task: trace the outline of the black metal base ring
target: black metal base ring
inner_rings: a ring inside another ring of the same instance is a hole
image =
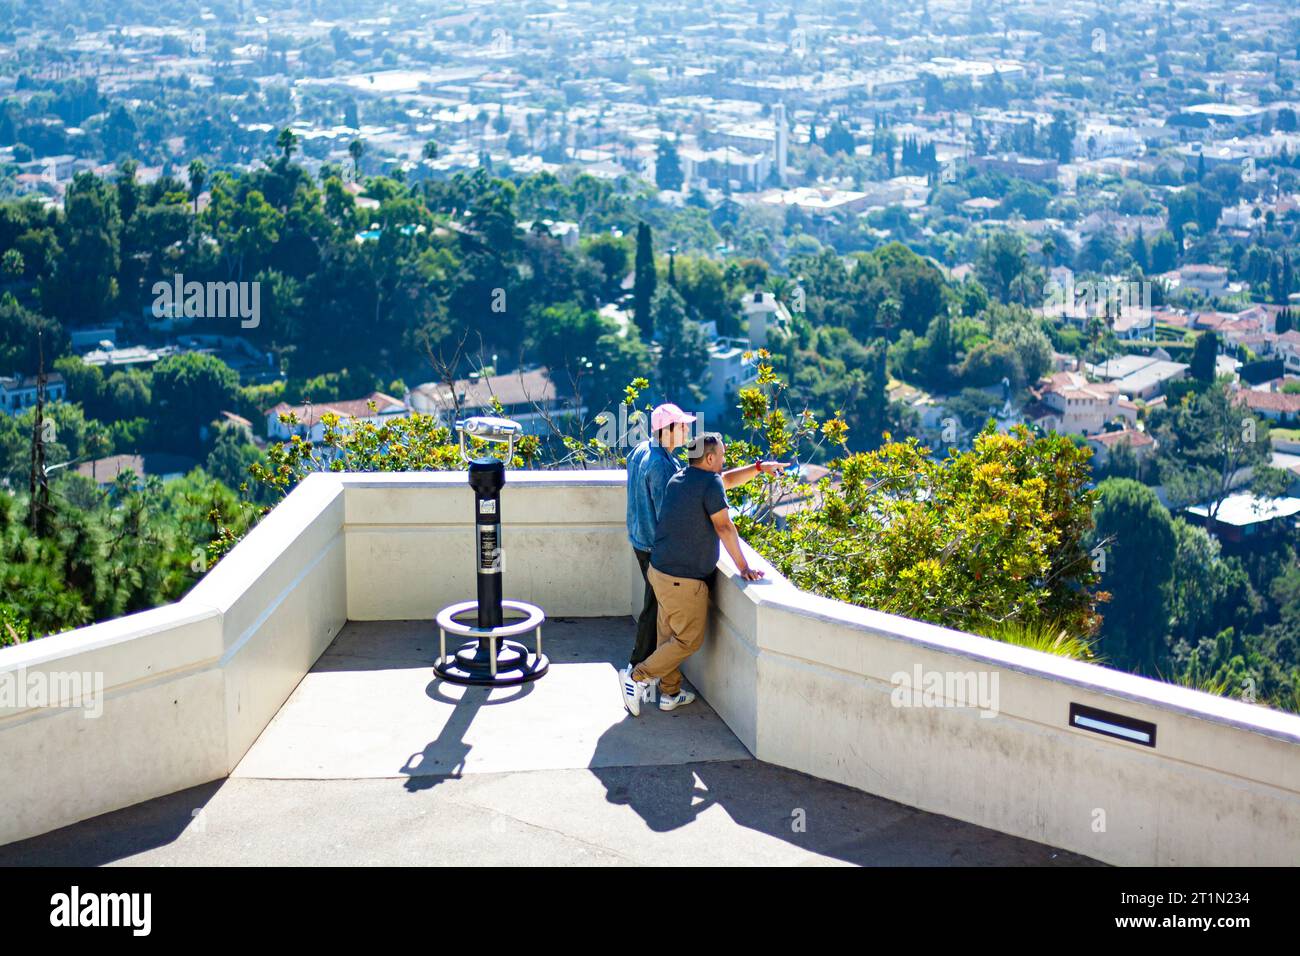
[[[544,655],[535,655],[520,642],[502,639],[499,643],[496,664],[496,674],[492,674],[491,662],[478,641],[467,642],[453,655],[438,661],[433,668],[440,678],[453,683],[478,686],[509,686],[539,679],[549,669],[549,659]]]

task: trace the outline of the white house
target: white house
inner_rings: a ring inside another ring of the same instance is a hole
[[[539,221],[532,221],[520,222],[517,227],[525,233],[540,231],[559,241],[563,248],[573,251],[578,248],[580,237],[580,224],[571,221],[544,219]]]
[[[1087,371],[1107,384],[1114,386],[1121,395],[1147,400],[1159,396],[1168,383],[1184,378],[1189,368],[1187,364],[1175,362],[1155,356],[1128,354],[1110,358],[1103,362],[1087,366]]]
[[[11,377],[0,376],[0,413],[12,415],[16,415],[31,407],[35,406],[37,397],[37,377],[16,375]],[[45,390],[47,401],[62,401],[66,394],[66,386],[61,375],[57,373],[49,373],[46,378]]]
[[[1026,408],[1025,415],[1029,421],[1062,434],[1092,435],[1102,431],[1106,423],[1122,417],[1130,425],[1135,425],[1137,409],[1133,403],[1124,399],[1119,387],[1114,382],[1089,382],[1082,373],[1071,371],[1058,372],[1047,378],[1039,393],[1040,401]]]
[[[499,403],[504,416],[520,423],[528,434],[540,434],[549,430],[548,419],[554,420],[573,415],[586,416],[587,406],[575,408],[571,397],[570,377],[577,371],[560,373],[560,382],[566,393],[563,397],[548,369],[542,368],[489,376],[475,374],[449,385],[445,382],[430,382],[415,387],[404,397],[410,408],[419,413],[438,416],[447,427],[453,427],[457,418],[477,414],[495,414],[495,403]]]
[[[1179,272],[1181,286],[1193,289],[1200,292],[1209,297],[1214,297],[1224,294],[1227,290],[1227,271],[1226,267],[1204,264],[1185,265]]]
[[[1127,427],[1119,431],[1101,432],[1088,437],[1087,442],[1094,452],[1092,464],[1094,468],[1104,468],[1108,463],[1111,452],[1119,445],[1127,445],[1133,452],[1138,462],[1143,463],[1149,460],[1154,453],[1156,444],[1153,438],[1144,431]]]
[[[305,404],[294,406],[281,402],[266,412],[268,439],[285,441],[297,434],[315,443],[322,442],[324,435],[323,416],[329,413],[337,414],[345,423],[358,420],[368,421],[378,425],[389,419],[409,417],[410,410],[405,402],[377,391],[361,399]],[[291,413],[297,418],[297,424],[290,424],[280,421],[280,415]]]
[[[1290,373],[1300,374],[1300,331],[1290,330],[1276,337],[1274,344],[1274,351],[1282,358],[1285,370]]]
[[[767,349],[770,333],[774,331],[784,331],[788,329],[791,318],[789,311],[774,295],[757,289],[752,293],[747,293],[742,304],[747,321],[750,349]]]
[[[706,418],[705,429],[711,428],[707,420],[720,418],[734,405],[739,390],[757,379],[757,365],[753,358],[746,359],[745,355],[750,349],[749,343],[743,340],[718,339],[709,345],[709,359],[706,388],[706,398],[700,410]]]

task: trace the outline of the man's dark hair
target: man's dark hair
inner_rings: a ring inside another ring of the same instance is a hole
[[[692,464],[698,464],[707,456],[715,451],[722,445],[723,441],[721,434],[716,432],[705,432],[698,436],[689,443],[687,454]]]

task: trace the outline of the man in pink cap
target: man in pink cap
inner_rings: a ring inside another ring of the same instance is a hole
[[[629,660],[629,670],[642,663],[656,650],[658,603],[647,576],[665,489],[670,478],[685,466],[676,452],[692,438],[690,426],[697,422],[697,416],[687,413],[673,403],[663,403],[654,408],[651,414],[651,437],[636,446],[627,457],[627,525],[628,535],[643,577],[644,589],[643,606],[637,622],[636,642]],[[763,470],[772,471],[780,467],[779,463],[762,461],[725,471],[721,476],[725,488],[730,489],[751,480]],[[653,695],[655,686],[652,682],[647,688],[647,700]]]

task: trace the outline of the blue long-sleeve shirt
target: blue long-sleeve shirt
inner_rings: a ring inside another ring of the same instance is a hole
[[[627,457],[627,527],[629,540],[635,549],[648,552],[653,548],[658,519],[662,506],[664,491],[669,479],[683,466],[678,460],[659,444],[646,440],[637,445]]]

